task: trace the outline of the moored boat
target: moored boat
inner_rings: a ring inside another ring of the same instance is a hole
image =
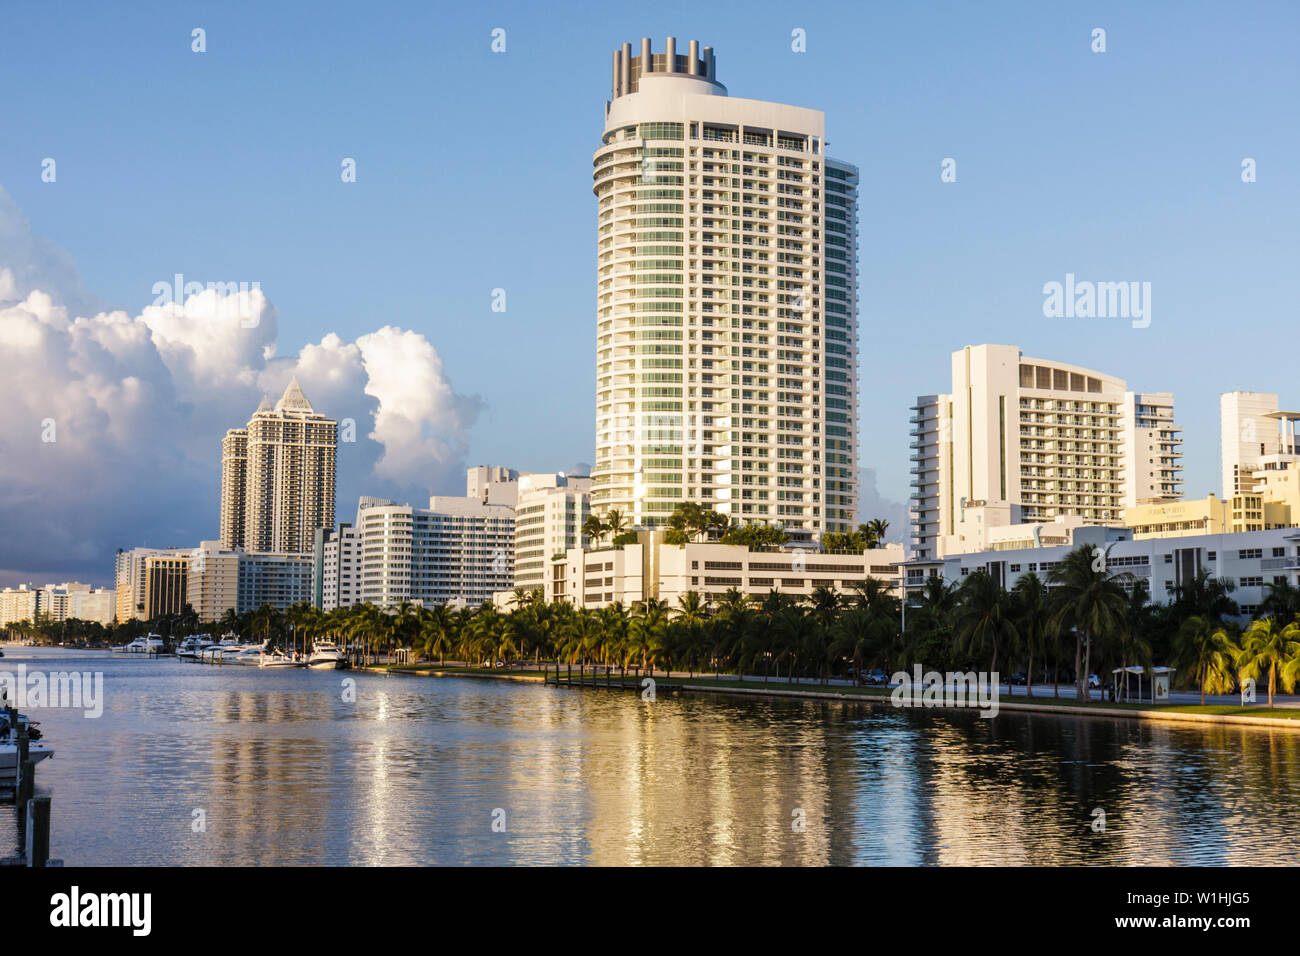
[[[18,742],[13,734],[7,717],[0,715],[0,781],[16,779],[18,759]],[[29,735],[28,758],[34,765],[54,755],[54,748],[33,742],[40,736],[26,716],[19,714],[18,719],[19,726],[27,726]]]
[[[294,655],[286,654],[282,652],[267,653],[261,652],[257,662],[259,667],[303,667],[303,662]]]
[[[312,652],[307,661],[307,666],[312,669],[342,669],[347,667],[347,659],[341,649],[333,643],[328,641],[321,641],[314,644]]]

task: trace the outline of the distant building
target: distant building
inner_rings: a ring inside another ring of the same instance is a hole
[[[221,541],[204,541],[191,552],[188,587],[188,601],[202,622],[216,622],[229,610],[236,610],[239,605],[240,562],[244,552],[240,549],[222,547]]]
[[[425,605],[450,604],[477,606],[491,601],[494,593],[513,587],[514,563],[514,511],[509,505],[484,503],[479,497],[433,496],[427,510],[372,497],[361,498],[355,523],[317,537],[318,553],[312,563],[318,576],[310,588],[324,610],[366,602],[385,607],[408,603]]]
[[[145,559],[144,618],[150,620],[166,615],[177,615],[182,613],[188,601],[187,594],[190,554],[186,552],[175,554],[161,554],[149,555]]]
[[[224,548],[219,541],[204,541],[190,553],[188,601],[202,622],[216,622],[229,611],[244,614],[268,604],[279,611],[297,603],[309,603],[311,599],[312,559],[310,555],[290,554],[250,553],[238,548]]]
[[[1276,394],[1239,391],[1220,394],[1221,422],[1222,495],[1226,500],[1237,493],[1254,491],[1254,475],[1268,462],[1276,464],[1300,459],[1296,449],[1295,418],[1279,411],[1279,398]]]
[[[921,396],[912,408],[913,442],[912,547],[916,558],[940,559],[964,537],[978,542],[980,535],[963,534],[958,526],[973,514],[1008,512],[995,518],[998,524],[1038,524],[1076,515],[1085,525],[1119,526],[1125,504],[1175,499],[1182,494],[1181,433],[1173,419],[1173,398],[1167,393],[1135,393],[1119,378],[1065,363],[1025,357],[1016,346],[984,344],[953,352],[950,393]]]
[[[111,625],[115,614],[115,593],[112,589],[97,588],[78,582],[65,582],[38,587],[26,584],[0,591],[0,626],[23,622],[48,621],[56,622],[74,619]]]
[[[144,620],[148,618],[146,610],[147,559],[152,556],[176,555],[188,555],[191,549],[138,547],[130,549],[119,549],[115,558],[115,585],[116,621],[120,623],[133,619]]]
[[[518,495],[515,509],[514,588],[541,589],[545,601],[554,600],[554,579],[550,571],[555,560],[563,561],[569,549],[583,547],[582,525],[590,516],[591,477],[559,474],[522,474],[518,480]]]
[[[39,589],[24,584],[14,588],[7,588],[0,592],[0,626],[18,623],[35,621],[39,607]]]
[[[1124,465],[1123,502],[1125,507],[1154,502],[1179,500],[1183,497],[1182,430],[1174,423],[1174,401],[1171,393],[1144,393],[1126,392],[1121,407],[1121,423]]]
[[[334,526],[337,439],[338,423],[314,411],[294,378],[273,410],[265,398],[245,428],[228,430],[222,444],[222,475],[220,541],[227,548],[241,547],[248,553],[311,553],[315,530]]]
[[[106,625],[114,623],[116,606],[114,590],[105,588],[90,588],[83,590],[75,590],[68,595],[67,614],[69,618],[85,621],[91,621]]]
[[[520,474],[517,470],[498,466],[479,466],[467,469],[466,496],[486,504],[499,504],[513,508],[516,503],[519,488]]]
[[[245,553],[240,555],[238,570],[238,593],[236,613],[245,614],[267,605],[283,611],[296,603],[311,603],[313,556],[297,554]]]

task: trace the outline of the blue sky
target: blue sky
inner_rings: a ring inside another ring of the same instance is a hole
[[[471,432],[468,460],[543,471],[593,458],[595,202],[590,190],[591,155],[600,138],[612,51],[620,42],[671,35],[715,47],[720,79],[733,95],[824,109],[831,153],[861,166],[861,465],[878,469],[881,494],[899,500],[908,494],[907,408],[916,394],[946,389],[950,351],[989,340],[1122,376],[1138,390],[1174,391],[1186,439],[1187,495],[1218,491],[1218,393],[1238,388],[1280,392],[1284,406],[1300,404],[1292,363],[1300,255],[1299,6],[1293,3],[750,3],[720,4],[181,3],[6,5],[0,76],[0,181],[40,233],[72,254],[87,289],[105,305],[139,313],[157,280],[256,281],[278,308],[282,352],[334,332],[349,340],[388,323],[422,332],[437,348],[454,389],[486,402]],[[1121,320],[1044,319],[1041,287],[1072,272],[1085,279],[1150,281],[1153,322],[1143,330]],[[40,182],[42,158],[57,158],[58,183]],[[358,183],[340,183],[342,158],[357,159]],[[959,181],[940,183],[940,162],[954,157]],[[1257,160],[1258,182],[1241,183],[1242,158]],[[207,53],[190,52],[192,28],[206,29]],[[490,52],[494,27],[506,29],[507,53]],[[491,291],[507,289],[507,312],[491,312]],[[791,52],[792,29],[806,30],[807,53]],[[1106,29],[1106,53],[1090,51],[1093,28]],[[340,488],[341,517],[359,492]]]

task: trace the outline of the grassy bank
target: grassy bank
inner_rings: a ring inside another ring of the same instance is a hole
[[[999,708],[1021,712],[1055,713],[1072,716],[1100,716],[1158,720],[1177,720],[1267,726],[1289,726],[1300,730],[1300,709],[1288,708],[1269,710],[1266,706],[1198,705],[1155,705],[1143,702],[1118,702],[1096,701],[1082,705],[1072,699],[1021,695],[999,695]],[[839,700],[858,699],[866,703],[890,704],[890,691],[885,688],[786,682],[782,680],[741,680],[728,676],[667,677],[660,673],[654,676],[659,683],[679,686],[688,691],[748,694],[768,696]],[[539,682],[543,679],[542,671],[528,666],[510,669],[427,663],[371,666],[366,670],[419,676],[474,677]],[[601,670],[594,676],[598,684],[605,677]],[[624,680],[639,679],[630,670]],[[620,675],[616,671],[609,676],[616,682]],[[588,669],[586,679],[591,680],[594,674]]]

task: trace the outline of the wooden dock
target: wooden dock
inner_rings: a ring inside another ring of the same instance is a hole
[[[9,720],[10,734],[17,748],[14,782],[0,783],[0,802],[13,802],[19,819],[19,843],[17,856],[0,858],[0,866],[45,867],[59,867],[63,861],[49,859],[51,797],[35,797],[35,765],[29,758],[30,739],[27,730],[18,726],[17,710],[9,706],[6,711]]]
[[[570,669],[562,670],[558,665],[553,672],[546,664],[543,671],[543,682],[548,685],[560,687],[590,688],[641,692],[646,689],[642,682],[648,678],[653,680],[656,695],[662,693],[678,693],[683,686],[647,674],[639,676],[617,674],[613,668],[606,667],[599,670],[588,670],[575,672]]]

